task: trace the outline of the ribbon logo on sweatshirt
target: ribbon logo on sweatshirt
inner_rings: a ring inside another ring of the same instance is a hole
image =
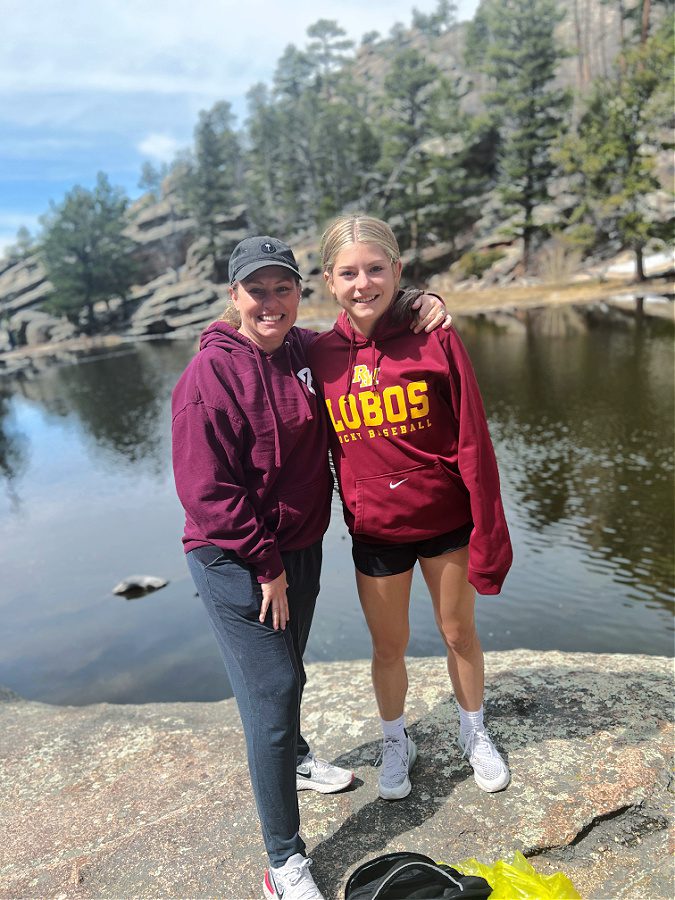
[[[299,380],[306,384],[307,388],[312,394],[316,395],[316,391],[313,387],[313,377],[311,371],[309,367],[305,367],[296,373]]]

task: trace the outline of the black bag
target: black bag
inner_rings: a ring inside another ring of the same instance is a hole
[[[396,852],[382,855],[359,866],[349,877],[345,891],[345,900],[453,900],[457,898],[488,898],[492,889],[486,880],[480,877],[464,875],[447,865],[435,862],[425,855],[409,852]]]

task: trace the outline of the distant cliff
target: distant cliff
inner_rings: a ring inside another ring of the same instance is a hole
[[[498,195],[499,133],[486,119],[479,128],[484,145],[474,143],[474,127],[459,128],[457,110],[473,115],[483,113],[491,80],[479,69],[479,52],[466,51],[473,25],[435,20],[417,14],[412,27],[394,26],[389,36],[367,34],[352,55],[334,57],[331,72],[336,84],[322,93],[322,79],[330,67],[302,85],[312,110],[330,108],[343,86],[338,76],[346,78],[363,108],[366,126],[380,137],[387,131],[382,112],[404,101],[390,92],[393,70],[409,52],[435,72],[431,84],[444,83],[444,96],[456,90],[458,104],[442,125],[430,125],[409,151],[394,149],[391,155],[364,157],[361,193],[341,196],[329,208],[363,206],[382,193],[412,150],[437,159],[427,172],[434,184],[415,194],[417,206],[391,207],[393,228],[406,230],[408,220],[424,209],[436,211],[420,221],[417,250],[408,254],[409,274],[421,283],[442,284],[444,294],[464,289],[569,282],[578,277],[603,277],[620,247],[634,245],[618,235],[612,220],[597,229],[596,258],[584,259],[577,245],[560,237],[581,203],[575,176],[559,174],[547,182],[548,200],[533,200],[532,226],[541,232],[534,265],[524,266],[519,228]],[[221,313],[229,296],[220,277],[230,251],[245,235],[267,230],[250,184],[238,169],[243,186],[217,205],[212,218],[219,261],[216,267],[207,249],[204,228],[180,209],[195,209],[180,191],[180,164],[154,189],[129,206],[126,236],[132,240],[137,277],[125,304],[114,294],[95,308],[96,327],[104,338],[115,334],[129,340],[158,336],[189,337]],[[565,126],[575,132],[583,102],[595,80],[617,71],[617,52],[639,40],[640,29],[621,18],[621,11],[635,11],[637,0],[611,4],[600,0],[556,0],[563,15],[555,30],[562,52],[555,65],[555,86],[574,89],[576,106]],[[24,255],[30,242],[0,263],[0,373],[16,371],[18,363],[2,359],[11,349],[63,344],[79,336],[75,325],[40,308],[53,291],[37,255]],[[319,270],[317,228],[308,231],[307,222],[321,222],[320,206],[310,215],[277,217],[297,233],[283,234],[296,248],[303,275],[303,299],[320,319],[331,319],[332,313]],[[672,214],[673,164],[669,133],[633,155],[654,156],[654,180],[639,186],[639,205],[666,230]],[[311,163],[345,179],[345,172],[327,166],[312,143],[303,150],[294,183],[297,190],[275,192],[282,174],[280,164],[267,173],[267,220],[305,189]],[[240,149],[251,145],[244,131],[236,165],[246,170],[255,154]],[[472,206],[472,214],[443,231],[442,224],[465,205]],[[478,181],[467,175],[466,153],[481,160]],[[652,32],[667,13],[663,4],[651,4]],[[456,158],[465,160],[441,179],[438,166]],[[644,241],[647,255],[664,250],[664,239]],[[406,180],[395,188],[407,203],[410,185]],[[474,34],[480,34],[479,17],[490,5],[486,0],[476,14]],[[321,134],[336,137],[331,119],[327,118]],[[467,178],[466,196],[452,190]],[[288,114],[291,107],[273,107],[276,116]],[[615,184],[609,207],[617,200]],[[273,84],[269,98],[280,93]]]

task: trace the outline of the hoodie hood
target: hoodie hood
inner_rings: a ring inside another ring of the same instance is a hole
[[[287,334],[281,347],[269,354],[262,350],[256,343],[222,320],[217,320],[209,325],[202,333],[200,340],[200,352],[216,348],[231,353],[237,351],[250,354],[255,360],[274,431],[275,443],[275,465],[281,465],[280,426],[276,410],[277,404],[273,402],[268,369],[268,359],[281,353],[285,355],[289,372],[293,372],[293,361],[291,355],[291,343],[293,339],[291,332]],[[300,404],[304,407],[307,421],[312,421],[313,415],[306,396],[297,379],[292,379],[291,383],[294,387]]]
[[[334,326],[334,333],[349,343],[350,350],[346,375],[345,393],[350,395],[352,387],[352,372],[356,356],[359,349],[370,346],[372,351],[371,364],[371,371],[374,372],[378,367],[382,354],[382,350],[378,348],[378,343],[390,338],[409,331],[409,324],[395,320],[392,314],[393,301],[378,320],[370,337],[366,337],[355,329],[346,311],[342,310]],[[399,291],[394,300],[402,296],[403,291]],[[378,385],[374,382],[373,389],[378,393]]]
[[[327,528],[332,483],[327,458],[327,436],[324,416],[307,361],[307,350],[316,336],[302,329],[292,327],[279,348],[269,355],[227,323],[217,321],[204,330],[198,351],[176,385],[172,394],[174,469],[177,489],[187,516],[183,541],[186,552],[209,544],[234,553],[253,568],[260,583],[275,579],[283,570],[282,551],[306,548],[318,540]]]
[[[208,347],[219,347],[224,350],[249,349],[253,352],[255,348],[262,352],[251,340],[243,335],[231,325],[221,320],[217,320],[210,324],[202,333],[200,339],[200,350],[204,350]]]
[[[392,308],[394,301],[401,298],[405,292],[401,290],[397,294],[393,301],[377,321],[370,337],[366,337],[355,329],[346,311],[342,309],[333,328],[335,332],[349,342],[353,342],[355,347],[359,348],[378,341],[384,340],[409,330],[409,322],[398,321],[393,317]],[[415,291],[415,296],[419,296],[420,291]]]

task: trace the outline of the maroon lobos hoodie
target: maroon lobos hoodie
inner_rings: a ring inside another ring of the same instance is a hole
[[[370,340],[354,330],[344,310],[331,331],[318,337],[309,350],[309,364],[323,392],[332,425],[330,440],[346,521],[351,533],[363,541],[396,543],[422,540],[442,534],[473,521],[469,550],[469,580],[481,594],[498,594],[512,561],[512,551],[501,499],[497,466],[479,390],[468,354],[454,329],[414,335],[405,324],[394,324],[388,312],[378,321]]]
[[[329,468],[325,416],[317,397],[306,359],[306,350],[316,334],[292,327],[280,348],[269,355],[227,323],[218,321],[209,326],[202,335],[199,351],[176,384],[172,397],[173,466],[178,495],[186,513],[183,541],[185,552],[207,544],[234,552],[255,571],[259,583],[269,582],[283,571],[280,551],[306,548],[322,537],[329,522],[332,481]]]

